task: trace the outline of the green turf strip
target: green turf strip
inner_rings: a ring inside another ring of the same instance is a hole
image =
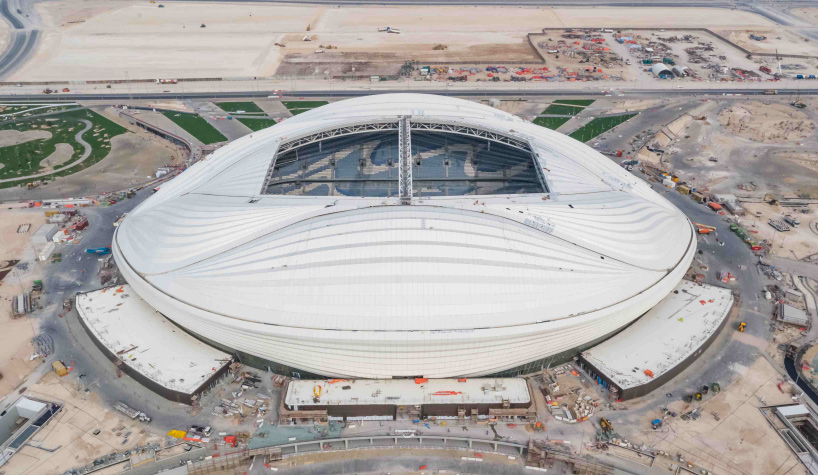
[[[533,123],[553,130],[557,129],[570,119],[570,117],[538,117],[534,119]]]
[[[264,113],[264,111],[257,105],[253,102],[219,102],[214,104],[226,112],[233,113],[238,113],[239,111],[243,111],[243,113],[253,114],[254,113]]]
[[[171,120],[204,144],[210,144],[227,141],[227,138],[223,135],[209,123],[204,119],[196,115],[185,113],[166,111],[161,112]]]
[[[569,136],[582,142],[586,142],[611,129],[637,115],[636,113],[607,117],[601,117],[593,119],[587,124],[568,135]]]
[[[237,120],[252,130],[255,131],[263,130],[276,124],[278,122],[274,119],[258,118],[238,118]]]
[[[581,106],[586,107],[590,105],[596,101],[594,100],[583,100],[579,99],[571,100],[559,99],[552,102],[556,104],[561,104]]]
[[[282,103],[288,110],[299,109],[305,109],[307,110],[323,106],[329,103],[326,101],[282,101]]]
[[[566,115],[574,116],[578,114],[584,110],[584,107],[579,106],[552,104],[545,109],[541,114]]]

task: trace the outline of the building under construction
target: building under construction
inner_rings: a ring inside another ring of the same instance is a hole
[[[195,404],[201,393],[211,388],[227,373],[231,356],[204,343],[189,335],[147,304],[127,286],[122,285],[76,295],[76,305],[80,323],[95,344],[114,364],[119,372],[126,374],[155,392],[170,400],[186,404]]]
[[[664,299],[633,324],[613,337],[580,354],[579,361],[580,367],[590,375],[593,381],[609,391],[612,399],[620,401],[641,397],[651,392],[677,375],[699,357],[715,339],[728,320],[728,315],[734,304],[733,293],[728,289],[684,280]]]
[[[371,420],[404,420],[408,421],[431,420],[483,421],[511,420],[527,422],[536,420],[536,414],[527,380],[520,378],[435,379],[417,378],[416,379],[362,380],[333,379],[327,380],[294,380],[289,382],[279,410],[280,424],[325,423],[330,421]]]

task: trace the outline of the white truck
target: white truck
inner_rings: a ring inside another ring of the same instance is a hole
[[[149,423],[151,422],[151,418],[143,412],[138,411],[132,408],[123,402],[119,401],[114,404],[114,408],[123,413],[132,419],[137,419],[142,422]]]
[[[799,227],[800,223],[800,221],[797,217],[791,216],[787,215],[789,216],[784,216],[784,221],[789,224],[793,227]]]

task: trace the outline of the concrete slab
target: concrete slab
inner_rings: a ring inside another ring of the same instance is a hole
[[[229,363],[230,355],[203,343],[177,327],[140,298],[128,285],[124,285],[78,295],[76,299],[76,306],[80,317],[97,341],[122,360],[124,364],[165,388],[187,394],[193,394],[222,368]]]

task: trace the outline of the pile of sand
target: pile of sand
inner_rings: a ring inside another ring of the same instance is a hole
[[[750,102],[739,106],[733,106],[722,111],[719,115],[719,120],[723,127],[737,136],[760,142],[779,143],[802,140],[810,136],[815,131],[815,123],[808,119],[807,115],[789,105],[777,104],[764,104],[760,102]]]
[[[50,132],[39,130],[20,131],[12,129],[10,130],[4,130],[0,131],[0,147],[5,147],[17,145],[34,140],[45,139],[49,139],[53,136]]]

